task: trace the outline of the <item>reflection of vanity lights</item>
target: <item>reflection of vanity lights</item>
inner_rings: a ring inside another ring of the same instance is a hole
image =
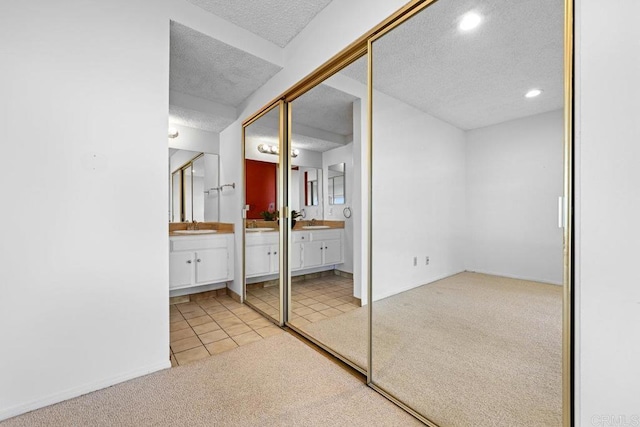
[[[464,15],[460,21],[459,25],[459,29],[464,32],[469,31],[475,28],[480,24],[482,20],[481,16],[474,12],[469,12]]]
[[[179,133],[177,129],[173,127],[170,127],[168,130],[168,137],[170,138],[174,138],[178,137]]]
[[[529,91],[525,94],[526,99],[527,98],[533,98],[539,96],[542,92],[542,90],[538,89],[533,89]]]
[[[271,154],[278,155],[279,153],[279,147],[275,145],[263,144],[259,144],[257,148],[259,152],[267,154]],[[292,149],[291,152],[291,156],[296,158],[299,154],[299,150],[297,149]]]

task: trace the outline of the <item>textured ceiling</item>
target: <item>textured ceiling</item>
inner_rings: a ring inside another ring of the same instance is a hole
[[[374,88],[464,130],[473,129],[561,108],[563,103],[563,0],[440,0],[373,44],[374,74]],[[480,27],[462,34],[457,27],[460,17],[472,10],[484,17]],[[359,61],[341,72],[366,84],[366,62]],[[527,99],[523,96],[530,88],[540,88],[545,92],[537,98]]]
[[[321,85],[294,101],[292,112],[292,147],[317,152],[322,152],[345,145],[351,136],[352,132],[352,103],[357,98],[327,86]],[[245,136],[248,142],[278,144],[278,109],[270,111],[247,128]]]
[[[173,105],[170,105],[169,110],[169,122],[176,124],[198,129],[219,133],[235,121],[235,120],[228,117],[224,117],[217,115],[206,113]]]
[[[201,8],[280,46],[284,47],[323,9],[329,4],[331,0],[256,0],[251,1],[211,0],[187,0]]]
[[[170,59],[170,89],[230,106],[236,107],[257,89],[263,85],[282,68],[214,39],[176,22],[171,22]]]
[[[292,102],[292,128],[295,133],[295,124],[300,124],[345,136],[353,134],[353,102],[358,98],[328,86],[321,84],[312,89]]]

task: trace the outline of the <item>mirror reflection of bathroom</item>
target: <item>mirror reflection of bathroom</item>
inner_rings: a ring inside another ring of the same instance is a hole
[[[328,194],[328,205],[341,205],[345,204],[345,162],[328,166],[328,179],[327,184]]]
[[[363,306],[363,282],[360,268],[362,247],[354,248],[354,241],[361,241],[361,197],[360,186],[355,186],[354,175],[360,174],[363,150],[362,128],[365,124],[366,86],[339,72],[291,102],[291,142],[293,153],[290,188],[291,208],[300,214],[292,231],[290,248],[291,292],[288,317],[289,325],[338,355],[353,366],[362,371],[366,370],[367,343],[366,338],[367,325],[366,310]],[[366,57],[359,60],[366,64]]]
[[[219,183],[219,158],[218,154],[200,153],[191,151],[169,148],[169,161],[171,174],[170,195],[170,222],[218,222],[220,206]]]
[[[563,230],[558,224],[558,198],[563,195],[563,40],[563,1],[460,0],[435,2],[372,43],[373,70],[372,193],[372,383],[439,426],[562,426]]]
[[[281,251],[279,229],[281,225],[279,210],[279,174],[280,144],[279,125],[280,109],[277,105],[245,128],[245,165],[245,206],[246,210],[245,229],[245,297],[248,304],[269,317],[276,323],[281,323],[280,255]]]

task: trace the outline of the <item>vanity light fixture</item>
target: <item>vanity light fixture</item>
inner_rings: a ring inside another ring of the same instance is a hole
[[[259,152],[266,154],[270,154],[277,155],[279,154],[279,147],[275,145],[263,144],[259,144],[257,148]],[[299,154],[299,150],[295,149],[292,149],[291,154],[292,157],[297,157]]]
[[[478,14],[474,12],[467,12],[461,19],[458,27],[460,31],[466,32],[472,30],[479,26],[483,18]]]
[[[533,98],[539,96],[542,92],[542,90],[538,89],[530,89],[525,95],[526,98]]]
[[[169,127],[168,130],[168,137],[173,139],[174,138],[178,137],[179,133],[177,129],[173,127]]]

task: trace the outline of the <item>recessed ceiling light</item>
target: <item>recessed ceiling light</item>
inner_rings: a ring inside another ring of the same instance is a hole
[[[474,12],[469,12],[464,15],[460,21],[459,26],[460,31],[469,31],[477,27],[482,22],[482,17],[478,14]]]
[[[176,128],[172,127],[171,126],[168,130],[168,137],[171,138],[176,138],[179,134],[178,130]]]
[[[530,89],[525,95],[526,98],[533,98],[539,96],[542,92],[542,90],[538,89]]]

